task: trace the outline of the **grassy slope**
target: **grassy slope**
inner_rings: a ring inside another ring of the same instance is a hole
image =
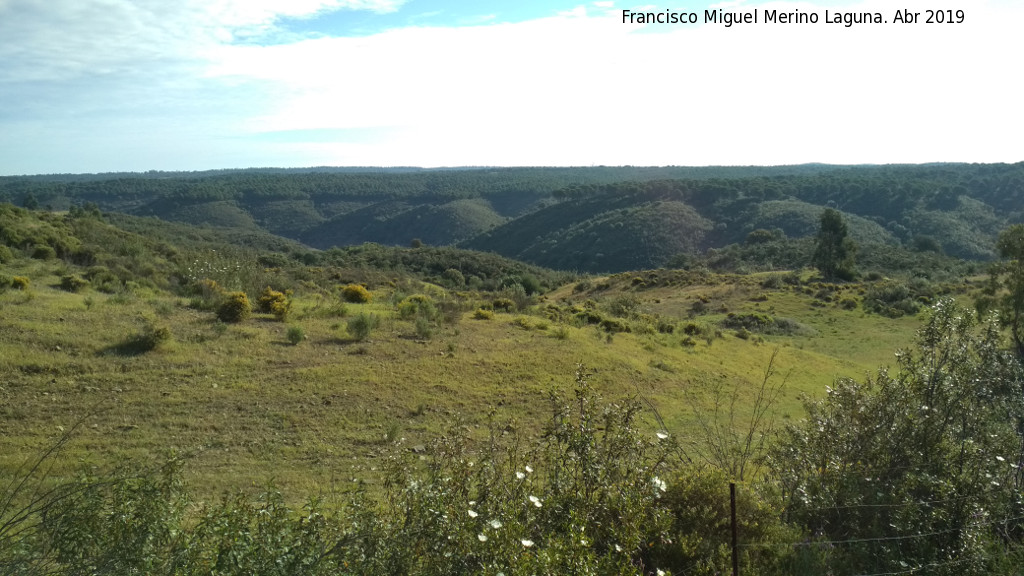
[[[594,384],[610,398],[641,393],[657,406],[671,431],[692,438],[694,407],[707,407],[709,391],[719,383],[740,385],[748,402],[751,384],[759,382],[773,348],[779,346],[778,371],[790,373],[788,388],[777,410],[782,417],[800,417],[799,395],[818,396],[836,375],[857,377],[891,361],[894,348],[910,343],[917,318],[893,320],[836,308],[811,306],[812,297],[789,289],[762,291],[754,278],[732,277],[684,286],[661,286],[639,291],[617,278],[605,292],[572,296],[571,286],[547,295],[547,303],[587,298],[605,301],[625,293],[639,297],[642,310],[683,321],[692,302],[700,295],[708,297],[714,310],[700,321],[713,322],[722,318],[721,305],[732,311],[772,310],[814,328],[815,336],[766,336],[763,342],[739,339],[727,330],[722,338],[690,348],[679,345],[681,334],[617,334],[611,338],[595,327],[563,326],[540,317],[497,313],[492,320],[475,320],[468,311],[456,325],[443,326],[431,340],[417,340],[411,322],[398,320],[384,290],[369,305],[349,305],[350,315],[364,309],[383,316],[384,322],[366,343],[351,342],[345,334],[345,319],[314,315],[315,297],[299,294],[292,323],[303,326],[308,339],[294,347],[285,342],[286,325],[261,316],[220,330],[211,313],[189,309],[181,299],[157,292],[121,297],[92,292],[73,294],[56,289],[60,264],[21,261],[4,272],[32,277],[31,297],[14,289],[0,294],[0,373],[7,374],[0,388],[1,467],[8,472],[96,407],[101,411],[87,417],[64,462],[91,461],[107,462],[124,457],[158,457],[172,450],[200,452],[189,468],[190,479],[202,495],[270,481],[308,495],[353,477],[373,478],[394,448],[392,440],[404,437],[404,448],[428,443],[454,424],[483,430],[489,409],[529,424],[545,416],[547,391],[568,389],[577,362],[585,362],[595,373]],[[174,341],[154,351],[132,356],[118,347],[149,322],[170,327]],[[768,301],[750,301],[764,291]],[[565,339],[552,337],[564,329]]]

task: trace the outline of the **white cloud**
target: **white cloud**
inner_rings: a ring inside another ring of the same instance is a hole
[[[0,172],[18,171],[10,158],[34,148],[13,141],[44,138],[50,146],[79,146],[69,157],[96,163],[94,170],[268,165],[661,164],[743,164],[833,162],[1019,161],[1023,149],[1014,143],[1024,127],[1017,79],[1010,69],[1024,46],[1014,27],[1024,15],[1015,2],[971,2],[964,25],[841,25],[625,26],[610,2],[592,2],[547,18],[523,22],[456,27],[409,27],[358,38],[284,38],[275,25],[282,17],[309,17],[334,9],[396,10],[400,2],[305,0],[300,2],[109,0],[83,3],[55,0],[45,12],[29,1],[0,2],[0,95],[7,111],[0,115]],[[327,129],[377,136],[333,142],[295,140],[303,131]],[[772,2],[780,9],[824,12],[825,7],[811,2]],[[888,1],[848,4],[848,10],[894,11]],[[909,0],[900,6],[923,12],[926,2]],[[276,132],[294,134],[285,142],[266,137]],[[245,39],[272,38],[278,43],[263,46]],[[744,3],[729,10],[753,9]]]

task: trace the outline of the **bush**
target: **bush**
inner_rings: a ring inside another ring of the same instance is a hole
[[[223,322],[230,323],[236,323],[241,322],[247,319],[251,316],[251,305],[247,295],[243,292],[232,292],[225,295],[225,298],[218,307],[216,313],[218,319]]]
[[[452,288],[460,288],[464,286],[466,281],[464,275],[458,269],[450,268],[444,271],[442,275],[446,285]]]
[[[421,317],[431,320],[435,320],[438,316],[438,311],[433,302],[428,296],[421,294],[414,294],[403,299],[397,306],[397,310],[400,318],[404,320],[410,320],[414,318]]]
[[[987,562],[993,542],[1000,556],[1011,541],[1020,543],[1019,464],[1022,455],[1019,427],[1022,417],[1020,363],[1000,347],[1002,337],[995,317],[979,328],[971,312],[949,300],[940,301],[919,333],[917,346],[897,355],[897,369],[883,369],[861,381],[838,378],[820,401],[805,401],[806,418],[787,427],[770,454],[786,504],[786,517],[825,540],[843,539],[850,544],[831,550],[833,566],[843,567],[841,574],[903,573],[906,566],[952,566],[947,570],[922,570],[931,574],[994,574]],[[882,536],[900,544],[892,547],[877,545]],[[1014,521],[1008,533],[1001,523],[1005,517]]]
[[[136,344],[141,351],[150,351],[155,349],[172,339],[172,335],[169,329],[163,326],[151,326],[146,327],[135,339]]]
[[[630,327],[624,322],[618,319],[604,319],[599,323],[600,328],[609,333],[623,333],[631,331]]]
[[[272,290],[268,285],[261,294],[257,301],[259,311],[265,313],[273,314],[277,320],[282,322],[286,321],[292,306],[292,302],[289,297],[290,291],[285,293]]]
[[[864,310],[893,318],[916,314],[920,309],[920,305],[916,300],[914,292],[906,284],[892,281],[873,284],[868,290],[863,299]]]
[[[38,260],[54,260],[57,256],[56,251],[50,245],[37,245],[33,250],[31,257]]]
[[[731,573],[730,538],[730,501],[728,487],[731,479],[723,472],[715,468],[682,468],[667,480],[667,488],[661,503],[668,509],[672,519],[671,536],[679,545],[659,547],[657,557],[660,565],[672,566],[674,574],[715,575]],[[800,532],[782,522],[780,506],[768,496],[762,495],[753,485],[739,484],[737,492],[737,528],[743,542],[759,542],[760,546],[741,548],[740,566],[746,574],[813,574],[814,572],[793,570],[790,564],[794,547],[789,544],[800,539]]]
[[[204,278],[193,283],[190,287],[191,293],[195,296],[190,303],[191,307],[202,310],[213,310],[222,302],[225,292],[223,288],[214,280],[208,278]]]
[[[360,313],[352,318],[347,323],[347,331],[350,336],[356,340],[363,341],[367,339],[372,331],[379,325],[379,317],[373,314]]]
[[[69,274],[61,277],[60,284],[61,289],[70,292],[80,292],[89,286],[90,282],[77,275]]]
[[[417,336],[423,339],[429,339],[433,337],[434,333],[434,326],[427,318],[420,316],[416,318],[414,323],[415,331]]]
[[[480,308],[474,312],[473,318],[479,320],[488,320],[493,319],[494,314],[493,311]]]
[[[286,337],[289,343],[293,345],[298,345],[301,341],[305,339],[305,333],[302,327],[298,326],[290,326],[287,331]]]
[[[28,277],[20,276],[13,276],[10,284],[13,288],[24,291],[28,290],[30,285],[30,281]]]
[[[368,289],[364,286],[355,284],[349,284],[343,288],[341,294],[344,301],[351,303],[369,303],[372,299],[372,295]]]
[[[11,263],[14,259],[14,254],[8,246],[4,245],[0,245],[0,264],[7,264]]]
[[[498,311],[506,312],[508,313],[515,312],[517,308],[515,302],[509,298],[496,298],[491,303],[493,310]]]

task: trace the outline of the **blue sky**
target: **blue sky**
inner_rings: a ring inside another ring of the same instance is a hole
[[[966,21],[957,25],[710,25],[622,25],[621,10],[778,10],[880,12],[889,20],[895,5],[890,0],[752,1],[627,4],[616,0],[579,2],[411,0],[0,0],[0,174],[204,169],[261,166],[369,165],[732,165],[804,163],[1009,162],[1024,161],[1024,119],[1018,58],[1024,53],[1024,3],[1012,0],[960,0]],[[898,6],[922,13],[935,2],[907,0]]]

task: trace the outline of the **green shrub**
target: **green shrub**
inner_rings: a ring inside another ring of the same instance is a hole
[[[466,281],[464,275],[458,270],[454,268],[448,268],[443,272],[442,276],[447,286],[458,289],[464,286]]]
[[[54,260],[57,256],[56,251],[50,245],[38,245],[34,247],[31,257],[38,260]]]
[[[671,517],[670,539],[679,544],[674,546],[659,546],[653,555],[659,565],[672,566],[672,574],[712,575],[731,573],[731,556],[728,552],[730,543],[730,519],[729,476],[715,468],[683,468],[667,479],[667,489],[660,502],[667,508]],[[743,542],[758,542],[759,546],[741,548],[740,565],[744,574],[826,574],[826,571],[814,572],[794,569],[792,565],[795,546],[788,544],[801,539],[799,531],[783,522],[781,518],[781,508],[770,495],[762,495],[755,484],[739,484],[737,492],[736,512],[737,527]]]
[[[217,308],[223,300],[225,292],[217,281],[207,278],[202,278],[191,285],[190,290],[194,297],[190,302],[190,307],[201,310],[213,310]]]
[[[867,311],[893,318],[915,314],[921,309],[914,293],[907,284],[893,281],[877,282],[870,286],[863,299],[863,307]]]
[[[236,323],[244,321],[250,317],[252,311],[250,302],[247,296],[244,292],[232,292],[225,295],[225,298],[217,308],[216,315],[220,321],[228,323]]]
[[[149,323],[138,333],[131,336],[118,345],[111,348],[113,352],[124,355],[133,355],[142,354],[156,349],[167,342],[172,341],[172,335],[170,330],[166,327]]]
[[[777,318],[768,314],[758,313],[747,313],[743,314],[729,313],[722,322],[723,327],[756,333],[782,335],[810,335],[816,332],[813,329],[789,318]]]
[[[363,341],[367,339],[372,331],[379,325],[379,317],[373,314],[361,313],[351,318],[347,323],[347,331],[350,336],[356,340]]]
[[[521,316],[517,316],[511,323],[511,325],[528,331],[532,329],[533,327],[531,323],[527,317]]]
[[[75,274],[61,276],[60,283],[61,290],[62,289],[69,292],[80,292],[89,286],[90,282]]]
[[[169,329],[163,326],[148,326],[137,336],[136,341],[141,351],[148,351],[153,350],[172,339],[172,335]]]
[[[258,308],[260,312],[273,314],[277,320],[282,322],[286,321],[291,309],[292,301],[289,296],[291,291],[281,292],[272,290],[268,285],[257,300]]]
[[[356,284],[349,284],[343,288],[341,294],[344,301],[351,303],[369,303],[372,299],[372,295],[368,289],[364,286]]]
[[[14,259],[14,254],[8,246],[0,244],[0,264],[7,264],[11,263]]]
[[[438,311],[430,297],[422,294],[413,294],[403,299],[397,306],[397,310],[400,318],[404,320],[409,320],[419,317],[423,317],[429,320],[435,320],[438,315]]]
[[[840,300],[838,304],[840,308],[847,310],[855,310],[858,306],[858,301],[854,298],[849,297],[845,297]]]
[[[287,331],[286,335],[287,341],[293,345],[298,345],[301,341],[305,339],[305,333],[302,327],[298,326],[290,326]]]
[[[631,329],[628,324],[618,319],[604,319],[599,323],[600,328],[609,333],[620,333],[631,332]]]
[[[492,319],[494,315],[493,311],[480,308],[475,311],[473,315],[474,319],[481,320],[488,320]]]
[[[514,312],[518,309],[515,303],[511,298],[497,298],[492,301],[491,305],[494,310],[509,313]]]
[[[416,318],[414,323],[415,331],[417,336],[423,339],[429,339],[433,337],[434,333],[434,326],[428,319],[422,316]]]
[[[275,303],[287,302],[288,298],[283,292],[273,290],[270,286],[266,286],[257,299],[257,309],[262,313],[271,313]]]

